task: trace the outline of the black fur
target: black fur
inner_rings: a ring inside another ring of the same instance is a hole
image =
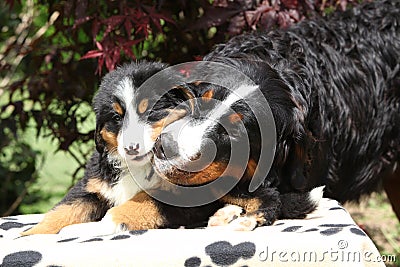
[[[325,196],[344,202],[358,200],[364,195],[375,191],[385,178],[395,175],[400,161],[400,1],[378,1],[365,4],[346,12],[336,14],[325,20],[304,21],[288,29],[261,33],[244,34],[216,47],[204,60],[222,63],[233,67],[247,75],[257,84],[269,103],[276,123],[277,145],[274,163],[263,186],[252,193],[247,192],[249,180],[244,174],[239,185],[228,194],[236,198],[247,199],[256,198],[261,200],[262,204],[257,211],[264,215],[264,221],[258,224],[270,224],[277,218],[294,218],[303,217],[315,207],[305,194],[318,185],[326,185]],[[247,106],[240,102],[231,107],[242,114],[251,146],[251,158],[257,160],[260,152],[261,137],[253,114]],[[229,161],[230,142],[236,142],[237,137],[232,138],[220,125],[206,135],[217,144],[218,150],[215,161],[221,162]],[[198,97],[211,88],[216,92],[216,98],[223,101],[225,88],[202,83],[187,86]],[[190,176],[178,170],[166,175],[170,178]],[[199,109],[208,108],[206,103],[198,101]],[[395,177],[398,187],[400,177]],[[258,99],[249,99],[256,104]]]
[[[325,194],[342,202],[357,200],[363,195],[375,191],[384,177],[394,173],[400,162],[400,1],[377,1],[364,4],[349,11],[336,14],[327,19],[320,19],[302,22],[286,30],[278,30],[267,33],[247,34],[236,37],[225,44],[219,45],[215,50],[205,57],[205,60],[221,62],[235,67],[245,73],[259,85],[270,105],[276,122],[278,137],[276,158],[268,179],[271,184],[276,184],[280,192],[303,191],[318,185],[326,185]]]

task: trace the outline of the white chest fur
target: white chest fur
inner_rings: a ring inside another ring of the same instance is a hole
[[[158,186],[161,178],[157,175],[152,172],[152,167],[150,163],[135,169],[128,170],[128,169],[123,170],[119,179],[111,188],[107,188],[107,190],[102,190],[102,195],[106,198],[112,203],[116,206],[120,205],[124,203],[130,199],[139,192],[148,189],[154,188]],[[151,175],[151,177],[148,176]]]

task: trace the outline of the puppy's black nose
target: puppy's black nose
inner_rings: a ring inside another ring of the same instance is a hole
[[[125,152],[129,155],[135,155],[139,154],[139,143],[130,143],[130,145],[125,147],[124,148]]]
[[[178,144],[174,139],[172,135],[167,133],[162,133],[157,139],[153,149],[154,153],[157,158],[166,160],[177,156],[179,153],[178,148]]]

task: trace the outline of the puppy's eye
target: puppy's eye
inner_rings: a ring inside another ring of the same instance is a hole
[[[112,118],[114,121],[119,122],[122,120],[122,116],[118,114],[114,114]]]

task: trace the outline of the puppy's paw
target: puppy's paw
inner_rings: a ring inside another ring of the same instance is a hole
[[[77,237],[83,237],[102,236],[109,235],[120,232],[126,230],[126,228],[123,224],[119,224],[115,223],[109,215],[106,215],[101,221],[97,222],[93,222],[77,224],[70,225],[63,228],[59,233],[60,236],[64,238]]]
[[[214,215],[210,217],[208,223],[208,227],[217,226],[222,226],[227,225],[234,220],[240,217],[243,212],[242,208],[236,205],[226,205],[226,206],[218,210]]]

